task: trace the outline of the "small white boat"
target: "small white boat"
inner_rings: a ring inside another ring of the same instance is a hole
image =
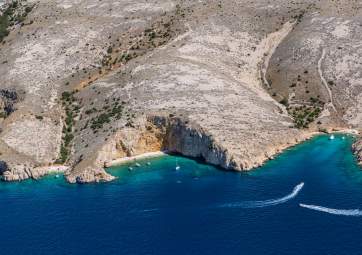
[[[57,175],[55,175],[55,178],[59,178],[60,177],[57,173]]]
[[[152,164],[149,162],[147,162],[147,165],[150,166]]]
[[[343,136],[342,139],[345,140],[345,136]]]
[[[180,170],[181,167],[178,165],[178,162],[176,158],[176,165],[175,170],[177,170],[175,171]]]
[[[134,169],[132,167],[128,167],[128,170],[131,171]]]
[[[138,163],[135,164],[136,167],[140,167],[141,165]]]
[[[333,136],[332,134],[329,138],[329,140],[334,140],[335,138],[334,134]]]

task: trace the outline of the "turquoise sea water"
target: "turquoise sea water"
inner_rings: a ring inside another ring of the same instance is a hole
[[[142,167],[134,167],[134,171],[129,172],[126,165],[107,170],[119,178],[113,183],[88,185],[69,185],[61,178],[47,177],[39,181],[28,181],[21,183],[0,183],[1,211],[0,254],[362,254],[362,217],[358,217],[358,211],[349,209],[362,209],[362,172],[351,153],[352,136],[342,140],[342,135],[337,135],[335,140],[328,140],[328,136],[319,136],[289,150],[259,169],[246,173],[227,172],[186,158],[177,157],[181,170],[175,171],[176,157],[168,156],[150,160],[139,161]],[[300,207],[300,203],[319,207]]]

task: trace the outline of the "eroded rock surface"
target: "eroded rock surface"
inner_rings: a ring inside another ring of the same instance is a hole
[[[357,159],[362,166],[362,141],[361,136],[358,141],[353,145],[353,150],[355,153],[357,157]]]
[[[361,128],[361,44],[361,3],[354,1],[266,1],[181,1],[173,0],[137,1],[88,0],[84,1],[38,1],[26,18],[25,26],[14,26],[0,49],[0,73],[2,80],[0,89],[22,91],[22,98],[11,103],[13,111],[0,119],[0,159],[4,180],[17,180],[37,177],[43,174],[42,167],[56,163],[70,165],[66,177],[68,181],[81,183],[107,181],[114,179],[104,171],[104,164],[117,158],[136,155],[150,151],[169,150],[188,156],[201,158],[209,163],[233,170],[248,170],[258,166],[284,149],[310,137],[314,131],[337,128]],[[0,98],[0,110],[10,103]]]

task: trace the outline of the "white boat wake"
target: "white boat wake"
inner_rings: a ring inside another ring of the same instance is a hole
[[[301,207],[313,210],[327,213],[335,215],[352,216],[362,216],[362,211],[358,209],[352,209],[348,210],[342,209],[336,209],[324,207],[320,206],[303,204],[299,204]]]
[[[296,197],[302,189],[304,185],[304,183],[303,182],[294,187],[294,188],[292,192],[286,196],[277,199],[273,199],[261,201],[247,201],[235,203],[230,203],[222,205],[221,207],[227,207],[232,208],[236,207],[241,208],[259,208],[263,207],[272,206],[284,203]]]

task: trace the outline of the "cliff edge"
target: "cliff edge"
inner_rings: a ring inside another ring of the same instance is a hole
[[[46,167],[67,166],[66,177],[69,182],[87,183],[113,180],[112,176],[105,172],[104,165],[117,158],[136,155],[151,151],[168,150],[188,156],[201,158],[207,162],[231,170],[248,170],[258,166],[284,149],[309,138],[315,131],[340,128],[362,128],[361,83],[362,79],[360,58],[362,51],[360,44],[361,4],[354,1],[266,1],[180,1],[174,0],[136,1],[88,0],[79,2],[57,1],[21,1],[16,6],[9,2],[2,10],[3,34],[0,47],[0,74],[2,78],[0,89],[0,172],[6,181],[40,177],[46,173]]]

